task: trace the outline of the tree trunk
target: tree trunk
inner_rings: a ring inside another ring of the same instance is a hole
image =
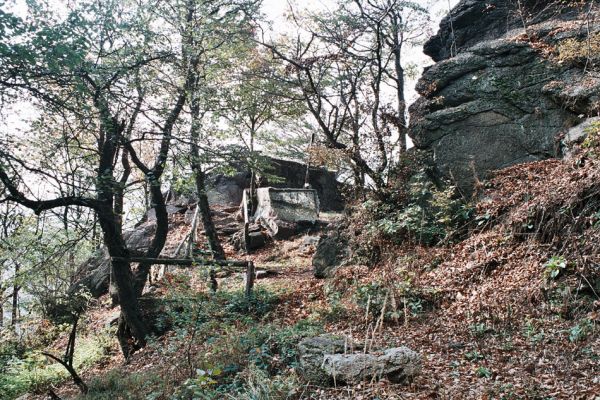
[[[130,263],[126,261],[111,261],[111,276],[118,290],[119,303],[121,307],[121,313],[119,322],[118,337],[123,353],[127,359],[135,350],[144,346],[149,330],[143,319],[134,285],[133,276]],[[104,243],[111,257],[120,257],[125,259],[129,259],[129,252],[115,220],[113,213],[112,206],[103,205],[98,211],[98,219],[104,234]]]
[[[225,254],[217,233],[211,213],[207,195],[205,182],[206,176],[201,164],[200,153],[198,142],[200,134],[200,106],[199,101],[192,93],[191,106],[191,114],[192,120],[190,134],[191,137],[190,144],[191,166],[194,176],[198,200],[197,206],[201,216],[206,237],[213,256],[216,260],[225,260]]]
[[[257,187],[256,180],[256,164],[254,148],[255,132],[255,126],[256,122],[253,120],[251,124],[249,146],[251,161],[251,169],[250,190],[250,194],[249,198],[250,202],[249,214],[254,216],[257,206],[256,202],[257,196],[256,191]]]
[[[221,244],[213,221],[206,191],[205,180],[205,173],[198,165],[195,169],[195,180],[198,198],[198,206],[202,220],[205,233],[211,253],[212,252],[214,259],[219,260],[225,260],[225,253]]]
[[[20,266],[17,262],[15,265],[15,281],[13,285],[12,303],[11,322],[11,326],[15,328],[19,315],[19,295],[20,287],[16,281],[20,270]]]
[[[402,57],[402,49],[404,40],[401,25],[402,23],[401,16],[394,14],[392,22],[393,36],[393,46],[395,77],[397,88],[397,114],[398,119],[397,124],[398,132],[399,136],[398,141],[399,154],[402,155],[406,152],[407,148],[406,129],[406,103],[404,89],[405,82],[404,71],[401,63]]]
[[[4,289],[2,288],[0,288],[0,330],[4,325]]]
[[[146,254],[146,258],[157,258],[160,254],[163,248],[167,238],[169,225],[165,199],[161,189],[160,180],[149,181],[151,200],[154,207],[156,218],[156,230],[151,244]],[[134,275],[135,290],[138,297],[142,294],[144,287],[148,278],[152,263],[140,263]]]

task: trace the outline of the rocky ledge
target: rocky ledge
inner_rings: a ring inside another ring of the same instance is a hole
[[[422,97],[411,107],[412,129],[410,134],[417,148],[432,152],[435,169],[440,175],[451,180],[467,195],[473,192],[474,183],[487,177],[487,172],[523,162],[534,161],[562,155],[561,138],[571,128],[600,113],[600,55],[588,51],[589,47],[600,46],[600,23],[597,9],[588,2],[545,2],[523,1],[523,15],[512,0],[462,0],[441,23],[439,33],[426,43],[425,52],[438,62],[426,70],[416,88]]]

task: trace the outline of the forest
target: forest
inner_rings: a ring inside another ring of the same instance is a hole
[[[589,0],[0,0],[0,399],[238,399],[245,400],[324,399],[600,399],[600,3]]]

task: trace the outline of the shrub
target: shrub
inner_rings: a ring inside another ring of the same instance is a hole
[[[126,373],[116,369],[108,372],[102,376],[91,380],[88,386],[90,391],[85,395],[80,395],[78,398],[82,400],[112,400],[116,399],[147,400],[165,398],[164,395],[168,390],[169,379],[165,379],[163,375],[149,371],[142,373]]]
[[[544,273],[547,277],[551,279],[555,279],[564,271],[568,268],[568,264],[566,260],[563,256],[552,256],[544,265]]]
[[[250,368],[244,375],[239,377],[243,379],[243,387],[233,396],[229,398],[241,400],[285,400],[297,397],[301,390],[301,385],[298,379],[295,375],[283,375],[269,376],[262,370],[254,368]]]
[[[251,367],[241,373],[237,376],[235,382],[227,385],[203,385],[199,386],[187,383],[173,398],[177,399],[214,400],[228,399],[245,400],[283,400],[297,398],[301,388],[300,382],[296,376],[292,375],[279,375],[271,376],[261,369],[255,367]]]
[[[491,378],[492,376],[492,371],[487,368],[483,366],[479,366],[476,370],[476,373],[478,377],[483,378]]]
[[[572,327],[569,331],[569,341],[574,342],[578,342],[583,340],[589,336],[594,330],[595,326],[594,322],[589,319],[583,319],[576,325]]]
[[[278,297],[271,292],[262,288],[255,288],[250,297],[247,297],[243,291],[229,292],[223,292],[223,300],[226,304],[226,310],[232,313],[246,315],[251,315],[257,318],[263,317],[264,316],[273,310],[278,301]]]
[[[214,357],[207,361],[212,365],[221,365],[225,371],[239,372],[248,366],[253,366],[275,374],[282,372],[287,368],[294,368],[297,364],[297,343],[305,337],[315,336],[323,332],[322,326],[307,320],[303,320],[292,326],[281,327],[276,325],[252,326],[246,331],[233,334],[224,334],[214,338],[211,346],[215,348]]]
[[[14,399],[27,392],[33,392],[37,393],[47,389],[51,385],[57,384],[71,378],[68,373],[59,363],[49,363],[45,356],[36,351],[27,351],[21,354],[15,352],[2,367],[3,371],[0,375],[0,399]],[[88,337],[78,340],[74,357],[74,366],[77,371],[90,366],[102,360],[107,354],[106,338],[109,334],[104,333],[95,337]]]
[[[324,292],[326,296],[327,300],[328,308],[325,310],[319,313],[321,318],[326,322],[332,323],[340,321],[344,319],[348,318],[349,313],[342,300],[344,294],[333,284],[326,284],[324,287]]]
[[[405,317],[406,314],[413,317],[417,316],[433,306],[432,302],[425,293],[414,288],[408,279],[403,282],[389,285],[378,282],[371,282],[365,285],[361,285],[356,288],[355,296],[357,304],[374,318],[380,318],[382,314],[385,321],[398,321]]]
[[[266,399],[283,399],[296,389],[296,381],[290,371],[298,365],[297,343],[305,337],[315,336],[323,332],[322,326],[306,319],[292,326],[265,325],[261,326],[254,324],[243,328],[231,326],[205,340],[210,344],[211,352],[204,355],[199,362],[200,367],[195,377],[187,381],[178,391],[175,398],[213,399],[231,398]]]
[[[582,145],[583,148],[587,149],[590,154],[597,157],[600,153],[600,122],[594,122],[585,131],[587,135]]]
[[[371,200],[364,203],[361,212],[365,214],[367,233],[371,241],[378,240],[389,241],[396,244],[406,241],[428,245],[434,245],[465,225],[471,218],[473,214],[473,209],[461,201],[454,186],[448,186],[443,189],[437,188],[427,176],[423,170],[413,176],[409,181],[405,202],[400,204],[383,201]]]

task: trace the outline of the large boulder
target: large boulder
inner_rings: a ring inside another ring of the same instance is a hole
[[[331,354],[324,357],[323,365],[322,369],[338,383],[355,384],[365,381],[379,380],[384,378],[394,383],[400,383],[408,381],[417,375],[421,369],[421,362],[420,355],[407,347],[399,347],[385,350],[382,354],[366,354],[362,353],[348,354]]]
[[[425,71],[416,88],[421,96],[411,108],[412,124],[410,135],[418,148],[433,152],[434,165],[439,174],[454,181],[465,194],[471,193],[475,182],[486,178],[490,171],[516,164],[559,156],[560,145],[558,139],[570,128],[580,122],[581,117],[597,113],[600,106],[600,77],[591,73],[588,66],[558,60],[558,49],[566,40],[583,38],[588,33],[584,23],[587,8],[582,9],[566,6],[559,6],[553,2],[523,2],[527,16],[531,14],[526,35],[514,1],[506,0],[483,1],[461,0],[452,12],[452,16],[442,21],[440,32],[426,44],[425,50],[437,63]],[[590,24],[590,32],[600,32],[600,24]]]
[[[315,277],[320,279],[330,277],[333,275],[337,268],[344,264],[350,256],[350,251],[347,239],[346,239],[340,231],[333,231],[321,237],[318,243],[312,259],[313,273]]]
[[[209,188],[207,193],[210,205],[239,205],[242,200],[244,190],[250,187],[251,175],[243,164],[236,166],[238,171],[231,175],[220,174],[210,175],[207,184]],[[339,211],[343,210],[345,203],[341,193],[341,185],[337,180],[337,174],[324,168],[310,167],[308,178],[309,186],[316,191],[320,200],[320,206],[322,211]],[[303,188],[306,176],[306,165],[294,161],[265,157],[270,167],[268,172],[271,177],[261,177],[261,186],[265,187],[286,188]]]
[[[424,52],[437,62],[447,59],[470,48],[483,41],[495,39],[504,35],[511,30],[523,28],[523,22],[517,1],[511,0],[460,0],[447,16],[442,19],[438,33],[430,38],[424,45]],[[528,25],[534,25],[550,20],[560,20],[564,21],[575,20],[581,17],[582,8],[570,7],[565,0],[521,0],[522,11]]]
[[[327,384],[330,380],[330,376],[324,371],[323,366],[324,360],[326,355],[335,354],[345,354],[354,351],[354,344],[346,338],[328,334],[303,339],[298,345],[299,363],[299,372],[301,376],[308,381],[317,384]]]
[[[412,379],[421,371],[421,358],[419,354],[406,347],[391,348],[378,352],[366,353],[355,350],[359,349],[347,338],[326,334],[320,336],[304,339],[298,344],[299,358],[299,372],[302,377],[311,383],[320,385],[341,384],[355,384],[365,381],[379,380],[384,378],[395,383],[400,383]]]
[[[319,216],[319,199],[316,190],[312,189],[280,189],[268,187],[269,188],[259,188],[256,192],[256,209],[253,219],[266,228],[272,238],[277,239],[286,239],[298,232],[302,226],[314,226],[318,220]]]

